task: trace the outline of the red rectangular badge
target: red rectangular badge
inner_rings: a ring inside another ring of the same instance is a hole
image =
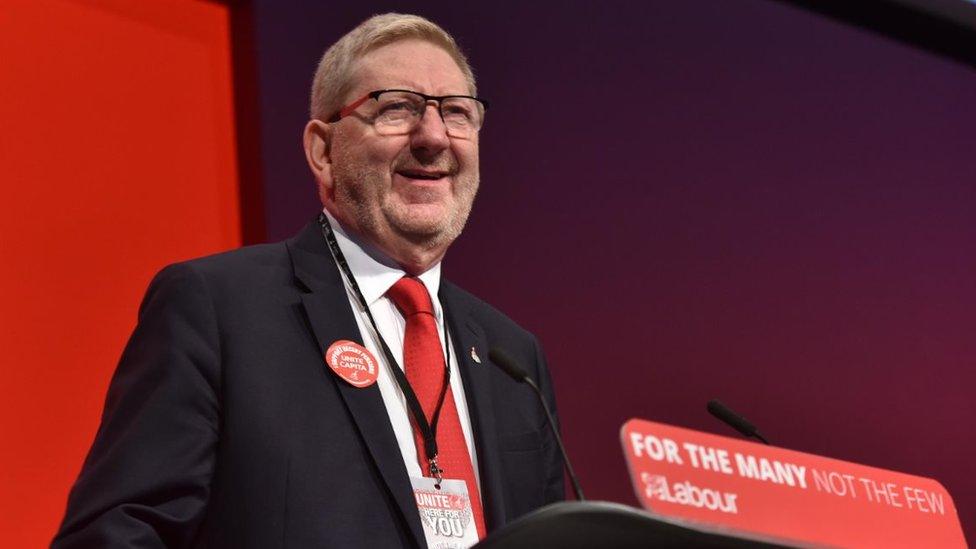
[[[621,429],[621,439],[637,499],[651,513],[715,530],[794,545],[844,547],[922,547],[967,548],[954,503],[946,489],[934,480],[750,442],[632,418]]]

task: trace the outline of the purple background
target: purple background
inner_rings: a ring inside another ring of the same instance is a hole
[[[557,389],[567,446],[589,497],[633,504],[617,432],[627,418],[640,417],[731,436],[735,433],[706,414],[703,404],[716,396],[746,416],[776,445],[939,479],[953,494],[969,540],[976,539],[976,479],[973,472],[976,369],[976,186],[976,74],[972,69],[789,6],[766,0],[667,2],[571,2],[549,5],[483,3],[473,8],[456,2],[378,3],[367,9],[330,3],[253,1],[267,239],[276,240],[295,233],[319,208],[300,145],[311,76],[323,49],[370,14],[394,10],[425,15],[454,33],[474,64],[481,94],[493,102],[482,138],[482,189],[468,229],[445,260],[446,276],[492,302],[539,336],[546,347]]]

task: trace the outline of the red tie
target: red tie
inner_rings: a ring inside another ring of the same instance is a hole
[[[416,278],[403,277],[392,286],[386,294],[400,310],[406,321],[403,356],[405,375],[415,393],[428,420],[432,417],[445,380],[445,368],[444,355],[430,298],[424,284]],[[485,538],[485,529],[481,501],[470,457],[461,427],[451,388],[448,387],[439,416],[436,433],[438,452],[437,460],[446,478],[460,479],[466,483],[479,538]],[[421,468],[425,475],[430,475],[429,466],[424,454],[423,436],[414,423],[414,436]]]

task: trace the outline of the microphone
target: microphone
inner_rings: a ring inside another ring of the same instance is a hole
[[[747,437],[755,438],[768,445],[769,443],[758,431],[755,426],[744,418],[736,413],[716,399],[712,399],[707,404],[707,410],[714,416]]]
[[[570,463],[569,459],[551,413],[538,386],[520,366],[503,351],[497,348],[489,348],[489,360],[517,382],[528,384],[535,392],[546,415],[550,427],[560,450],[577,501],[585,501],[585,497]]]

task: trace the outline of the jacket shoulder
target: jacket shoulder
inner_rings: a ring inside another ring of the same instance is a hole
[[[454,308],[461,314],[472,320],[485,330],[490,342],[503,342],[508,346],[516,345],[527,352],[531,349],[533,352],[539,346],[536,337],[500,310],[471,293],[448,281],[442,280],[440,294],[449,309],[449,313],[454,313],[450,309]]]
[[[288,263],[288,255],[285,241],[272,243],[252,245],[183,261],[172,264],[167,267],[186,268],[208,274],[219,274],[225,271],[238,271],[242,269],[266,267],[272,267],[282,263]]]

